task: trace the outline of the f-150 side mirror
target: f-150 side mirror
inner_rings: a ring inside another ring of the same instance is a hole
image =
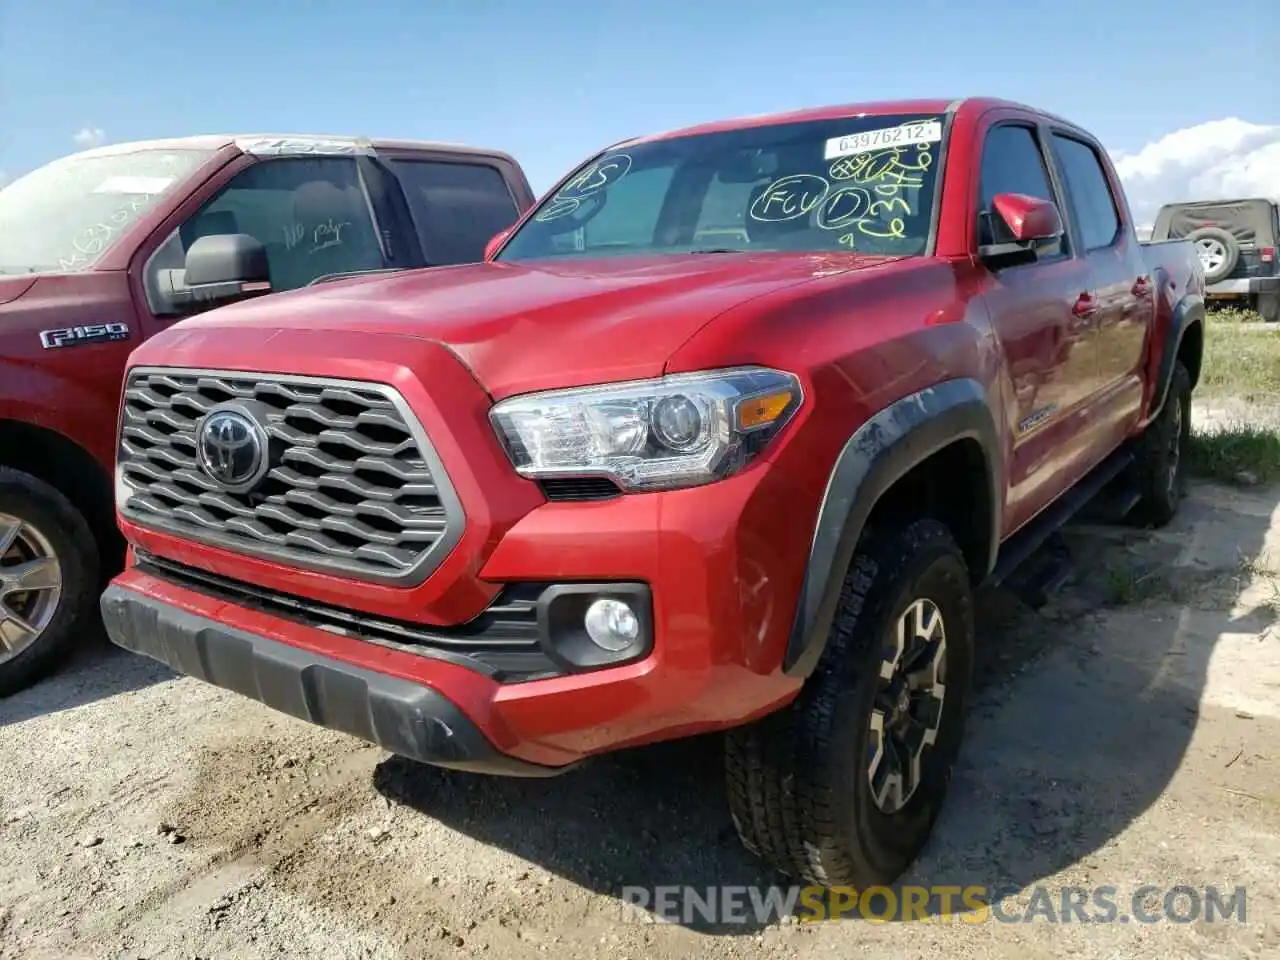
[[[1053,202],[1021,194],[1006,193],[996,195],[992,200],[989,216],[992,221],[992,242],[979,247],[979,257],[988,261],[1024,260],[1033,259],[1040,249],[1060,241],[1065,232],[1060,213]]]
[[[247,234],[220,234],[201,237],[192,243],[185,256],[184,270],[162,270],[158,278],[161,295],[174,310],[180,311],[194,307],[200,309],[271,292],[270,271],[265,249],[259,241]]]
[[[223,234],[202,237],[194,241],[186,253],[184,279],[186,285],[194,290],[208,291],[230,285],[270,285],[270,274],[265,248],[252,236],[245,234]]]
[[[492,259],[497,250],[510,234],[512,229],[510,227],[500,231],[491,238],[486,245],[484,251],[484,260],[487,262]]]

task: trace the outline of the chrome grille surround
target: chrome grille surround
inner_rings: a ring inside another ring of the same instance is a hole
[[[459,541],[466,523],[461,503],[423,427],[398,391],[386,384],[332,378],[184,368],[137,367],[129,371],[123,392],[117,458],[117,485],[130,488],[120,514],[137,525],[253,557],[350,579],[407,587],[421,584]],[[219,404],[234,400],[250,402],[266,411],[264,427],[274,449],[273,463],[259,487],[246,495],[228,492],[203,471],[196,457],[196,431],[202,417]]]

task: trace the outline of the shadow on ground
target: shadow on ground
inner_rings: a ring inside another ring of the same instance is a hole
[[[979,605],[980,666],[966,742],[949,799],[929,847],[900,883],[1020,889],[1055,874],[1107,844],[1158,799],[1182,761],[1196,724],[1209,660],[1220,634],[1264,630],[1274,615],[1264,608],[1233,617],[1229,612],[1239,591],[1236,556],[1251,560],[1261,553],[1277,497],[1252,494],[1245,510],[1200,487],[1173,525],[1160,532],[1082,528],[1067,534],[1077,572],[1073,582],[1044,609],[1035,613],[1004,593],[989,594]],[[595,892],[621,897],[624,886],[688,885],[697,888],[785,883],[741,849],[726,810],[718,737],[707,737],[618,753],[558,779],[529,781],[488,778],[435,770],[397,758],[386,759],[374,773],[378,791],[484,843],[499,846]],[[1151,586],[1140,596],[1117,590],[1118,578],[1149,579],[1151,559],[1163,566],[1167,596]],[[719,926],[699,920],[690,926],[708,932],[747,934],[759,930],[759,923]]]
[[[0,700],[0,727],[70,709],[121,693],[141,689],[176,676],[171,670],[155,661],[130,653],[110,644],[100,623],[96,622],[76,647],[69,660],[43,679],[27,688]]]
[[[374,785],[384,796],[418,810],[482,842],[503,848],[589,889],[620,897],[625,887],[685,884],[698,888],[721,885],[762,886],[782,881],[742,849],[727,813],[718,736],[706,736],[620,752],[556,778],[528,780],[483,777],[426,768],[398,757],[387,758],[375,771]],[[738,927],[721,932],[750,932]],[[717,930],[713,924],[699,929]]]

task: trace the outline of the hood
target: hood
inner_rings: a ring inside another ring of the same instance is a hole
[[[674,351],[721,312],[758,296],[838,272],[872,268],[892,259],[835,255],[729,253],[654,257],[621,257],[564,262],[482,263],[336,281],[225,307],[178,324],[187,339],[213,327],[225,334],[238,327],[407,336],[437,341],[457,355],[495,399],[532,390],[658,376]]]
[[[18,299],[26,293],[35,283],[38,277],[34,275],[26,274],[22,275],[0,275],[0,306]]]

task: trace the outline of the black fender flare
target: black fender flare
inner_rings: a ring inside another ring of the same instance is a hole
[[[984,386],[972,378],[951,379],[902,398],[873,415],[849,438],[835,461],[821,502],[783,666],[786,675],[805,678],[814,670],[824,649],[837,608],[842,586],[867,520],[880,497],[897,481],[928,457],[959,440],[971,438],[979,443],[986,458],[989,485],[991,526],[986,569],[974,571],[976,581],[985,578],[993,564],[999,541],[998,486],[1001,478],[999,436]]]
[[[1183,341],[1188,331],[1197,323],[1203,328],[1205,317],[1205,307],[1203,298],[1189,295],[1181,298],[1173,307],[1170,322],[1163,341],[1163,351],[1159,360],[1149,419],[1154,420],[1162,412],[1172,378],[1174,365],[1181,351]],[[1198,380],[1198,370],[1192,370],[1192,376]]]

